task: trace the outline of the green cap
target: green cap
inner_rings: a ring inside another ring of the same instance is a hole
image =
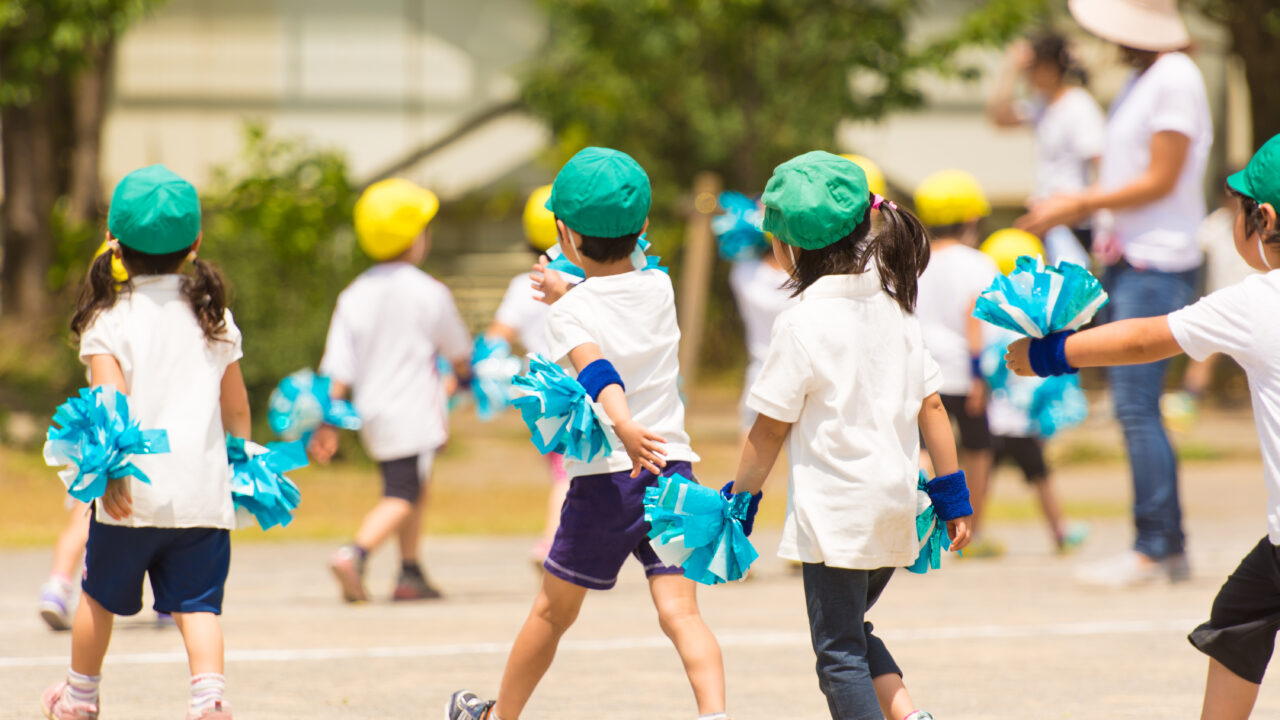
[[[1227,182],[1228,186],[1262,204],[1271,204],[1280,211],[1280,135],[1276,135],[1266,142],[1252,157],[1244,169],[1228,177]]]
[[[108,227],[111,233],[122,244],[141,253],[156,255],[172,253],[190,247],[200,234],[201,210],[197,192],[191,184],[162,165],[157,164],[134,171],[123,177],[114,190],[109,208]]]
[[[649,213],[651,196],[649,178],[639,164],[626,153],[607,148],[587,147],[575,154],[558,173],[545,206],[570,229],[588,237],[615,238],[641,232]]]
[[[762,199],[765,209],[763,228],[784,243],[808,250],[823,248],[847,236],[866,219],[871,200],[865,173],[859,165],[839,156],[823,151],[812,151],[796,157],[777,167],[767,184]]]

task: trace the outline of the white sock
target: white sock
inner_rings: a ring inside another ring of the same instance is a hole
[[[67,678],[68,686],[66,696],[72,703],[79,704],[97,705],[99,696],[99,686],[101,679],[101,675],[93,676],[83,675],[69,668]]]
[[[697,720],[729,720],[729,717],[726,712],[721,711],[698,716]]]
[[[209,710],[215,709],[223,700],[227,680],[223,674],[215,673],[203,673],[191,677],[190,687],[189,708],[196,714]]]
[[[61,595],[65,597],[71,595],[74,587],[70,578],[60,574],[54,573],[49,576],[47,584],[55,589]]]

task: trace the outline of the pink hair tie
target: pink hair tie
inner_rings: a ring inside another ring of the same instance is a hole
[[[894,210],[898,209],[897,205],[892,201],[887,201],[886,198],[878,194],[872,193],[872,199],[873,197],[871,208],[877,210],[882,206],[880,205],[887,203],[889,207]]]

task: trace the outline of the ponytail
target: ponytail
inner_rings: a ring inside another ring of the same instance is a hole
[[[226,328],[225,313],[227,308],[225,283],[216,269],[209,263],[197,258],[192,261],[194,273],[184,278],[182,284],[182,293],[189,303],[207,341],[226,340],[222,336]]]
[[[118,284],[113,274],[112,267],[113,251],[101,252],[95,257],[86,276],[81,285],[76,307],[70,325],[73,340],[78,342],[81,335],[93,322],[99,313],[112,307],[116,303],[118,292]]]
[[[927,233],[921,222],[911,213],[900,209],[892,202],[882,202],[879,207],[883,222],[880,231],[871,241],[878,271],[884,291],[894,299],[905,312],[914,313],[918,292],[918,279],[928,264],[930,257],[930,246]]]

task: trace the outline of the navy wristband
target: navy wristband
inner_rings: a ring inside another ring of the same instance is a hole
[[[945,522],[974,514],[963,470],[952,474],[936,478],[928,482],[925,487],[935,511],[939,518]]]
[[[1075,331],[1064,331],[1051,334],[1041,339],[1032,339],[1028,348],[1028,359],[1032,370],[1037,376],[1044,377],[1071,374],[1078,372],[1067,360],[1065,352],[1065,341]]]
[[[577,377],[578,381],[584,388],[593,401],[597,400],[600,393],[611,384],[618,384],[625,392],[625,386],[616,370],[608,360],[601,358],[589,364],[581,370]]]
[[[975,356],[970,357],[970,367],[972,378],[984,379],[985,375],[982,370],[981,356]]]

